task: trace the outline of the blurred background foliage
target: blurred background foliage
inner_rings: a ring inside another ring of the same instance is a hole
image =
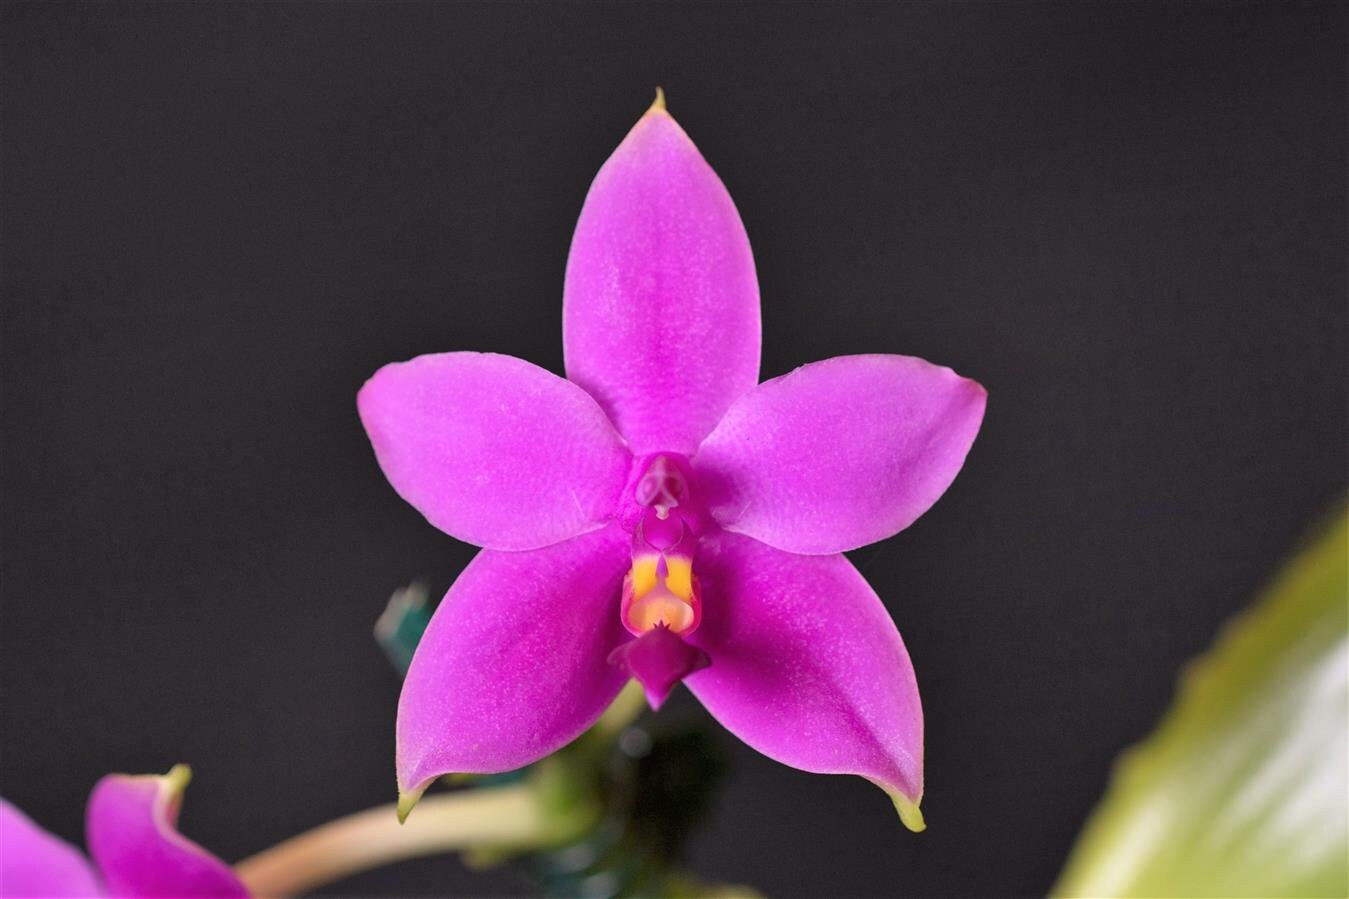
[[[1184,671],[1176,700],[1153,735],[1121,757],[1106,796],[1089,821],[1054,892],[1057,896],[1349,896],[1349,613],[1349,515],[1342,511],[1330,527],[1289,565],[1257,604],[1228,624],[1210,651]]]

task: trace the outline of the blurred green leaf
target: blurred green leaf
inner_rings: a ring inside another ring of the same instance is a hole
[[[1349,554],[1349,519],[1342,514],[1333,527],[1291,564],[1262,599],[1227,625],[1212,649],[1184,672],[1176,701],[1152,736],[1121,757],[1106,795],[1085,828],[1053,893],[1059,896],[1266,896],[1349,896]]]
[[[417,645],[430,622],[432,611],[428,604],[428,589],[422,582],[414,582],[393,594],[375,625],[374,634],[376,640],[400,675],[406,675]]]

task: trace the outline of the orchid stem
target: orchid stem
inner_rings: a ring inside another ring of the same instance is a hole
[[[505,786],[474,788],[423,798],[405,824],[399,825],[396,804],[377,807],[340,818],[286,840],[236,864],[235,872],[255,898],[294,896],[343,877],[410,858],[471,848],[540,845],[559,836],[556,814],[549,818],[536,785],[526,781]],[[630,682],[590,731],[605,746],[646,710],[645,694],[636,682]]]
[[[636,720],[648,707],[646,696],[640,684],[635,680],[630,679],[593,727],[593,732],[610,741]]]
[[[237,864],[234,870],[254,897],[280,897],[296,895],[337,879],[402,860],[483,845],[527,844],[547,837],[547,822],[536,795],[524,784],[472,789],[425,798],[407,823],[399,825],[394,803],[343,817],[286,840]]]

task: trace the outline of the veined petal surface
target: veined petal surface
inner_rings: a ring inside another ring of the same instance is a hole
[[[101,886],[93,867],[77,848],[46,831],[6,800],[0,799],[0,897],[36,897],[43,896],[80,897],[101,895]]]
[[[161,897],[248,896],[247,891],[227,864],[177,831],[176,824],[184,788],[191,774],[185,766],[177,766],[166,776],[109,775],[98,782],[90,796],[86,817],[86,835],[89,851],[102,874],[110,895],[134,897]]]
[[[890,794],[909,827],[922,829],[917,807],[922,795],[923,715],[912,664],[895,625],[871,587],[842,555],[806,556],[787,553],[742,536],[727,533],[706,541],[699,557],[705,611],[702,624],[688,639],[711,658],[711,666],[687,676],[685,683],[716,719],[753,748],[780,762],[809,772],[854,774],[870,779]]]
[[[628,677],[605,661],[610,651],[627,638],[618,613],[622,580],[629,563],[630,537],[615,526],[537,551],[509,553],[484,550],[464,570],[437,609],[416,651],[400,697],[397,732],[397,765],[400,790],[406,795],[419,793],[432,779],[446,773],[493,773],[515,769],[543,757],[574,739],[596,720],[620,690]]]
[[[740,398],[701,446],[692,463],[716,519],[726,528],[791,552],[817,554],[841,552],[889,537],[913,522],[943,494],[961,468],[981,424],[987,394],[979,384],[918,358],[893,355],[859,355],[833,358],[810,364],[762,384]]]
[[[613,514],[631,463],[627,449],[595,401],[579,387],[523,360],[504,355],[458,352],[423,356],[382,367],[359,392],[358,409],[380,465],[395,490],[435,526],[460,540],[491,549],[524,550],[550,545],[603,526]]]
[[[758,285],[748,239],[736,208],[724,186],[687,135],[659,102],[638,122],[596,175],[580,215],[569,254],[564,291],[563,331],[567,376],[594,395],[636,454],[659,451],[690,454],[735,398],[757,382],[761,338]]]

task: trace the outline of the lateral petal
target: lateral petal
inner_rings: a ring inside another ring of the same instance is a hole
[[[628,451],[596,402],[579,387],[521,359],[497,354],[458,352],[423,356],[382,367],[360,390],[357,406],[380,465],[395,490],[439,529],[466,542],[494,549],[519,550],[539,548],[601,527],[612,515],[631,463]]]
[[[400,698],[397,731],[397,771],[405,812],[433,778],[448,773],[492,773],[512,770],[537,760],[573,740],[596,720],[623,687],[627,676],[606,662],[609,652],[627,638],[619,616],[621,586],[631,540],[615,526],[539,550],[513,553],[484,550],[470,563],[441,602],[415,652]]]
[[[980,384],[918,358],[892,355],[860,355],[825,359],[764,383],[738,399],[691,460],[715,518],[726,528],[791,552],[817,554],[841,552],[889,537],[912,523],[943,494],[961,468],[981,424],[987,394]]]
[[[907,827],[923,829],[918,807],[923,789],[923,716],[912,664],[894,623],[870,586],[843,555],[805,556],[783,552],[745,537],[724,533],[706,541],[699,559],[705,611],[701,626],[688,640],[711,657],[711,665],[688,676],[684,681],[715,718],[754,749],[782,763],[810,772],[861,775],[890,793]]]

